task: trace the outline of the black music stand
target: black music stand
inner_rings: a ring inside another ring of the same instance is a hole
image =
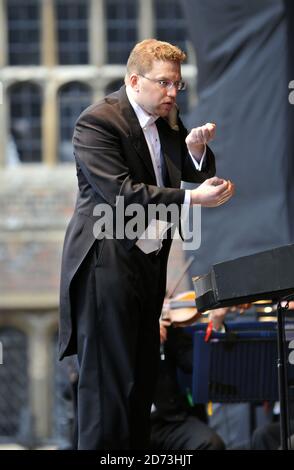
[[[280,428],[281,446],[282,450],[289,450],[288,439],[290,438],[289,427],[289,419],[288,396],[288,388],[287,365],[287,360],[284,347],[286,339],[285,334],[284,315],[288,309],[288,303],[287,299],[285,307],[281,305],[282,300],[279,300],[277,304],[277,332],[278,354],[277,364],[278,370],[279,399],[280,401]]]
[[[277,318],[278,362],[277,360],[280,404],[281,445],[283,449],[288,449],[288,416],[287,385],[286,360],[284,346],[285,333],[284,328],[284,314],[287,309],[287,300],[293,299],[294,289],[293,264],[294,260],[294,243],[250,255],[245,256],[213,265],[211,270],[207,275],[193,277],[193,282],[196,295],[196,306],[200,313],[206,310],[229,306],[266,299],[271,299],[278,304]],[[286,308],[281,305],[281,301],[286,301]]]

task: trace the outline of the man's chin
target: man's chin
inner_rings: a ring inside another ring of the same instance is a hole
[[[164,118],[168,116],[170,111],[169,109],[162,109],[160,110],[157,111],[159,112],[155,113],[160,117]]]

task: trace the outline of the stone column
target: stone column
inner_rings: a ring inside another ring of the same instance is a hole
[[[104,8],[104,4],[103,0],[91,0],[90,5],[89,26],[89,30],[90,64],[100,67],[105,63],[106,57],[106,22]]]
[[[43,163],[50,165],[54,165],[58,160],[58,136],[59,116],[57,100],[57,85],[53,78],[45,84],[44,95],[42,118],[42,147]]]
[[[5,66],[7,64],[8,60],[8,38],[6,9],[5,4],[6,4],[5,0],[0,0],[0,68]]]
[[[8,105],[7,94],[5,85],[0,78],[0,168],[5,166],[7,159],[7,154],[8,148],[7,148],[9,132],[9,124]]]
[[[41,3],[41,24],[42,40],[41,44],[42,56],[42,64],[48,67],[56,66],[57,60],[57,47],[56,28],[56,24],[54,6],[54,0],[43,0]]]
[[[153,0],[140,0],[139,7],[138,29],[139,33],[139,41],[145,39],[154,37],[155,31],[154,23],[153,6]]]
[[[0,168],[5,165],[6,156],[7,132],[8,127],[7,104],[7,100],[4,94],[5,88],[3,79],[0,71]],[[0,69],[6,66],[7,62],[8,49],[7,44],[8,44],[7,29],[7,21],[5,4],[5,0],[0,0]]]
[[[53,394],[54,390],[52,382],[53,378],[52,369],[53,357],[52,342],[46,327],[50,325],[52,321],[50,314],[44,314],[41,319],[37,319],[33,314],[31,317],[31,331],[29,345],[29,370],[30,390],[29,399],[33,422],[33,431],[36,438],[41,440],[48,437],[51,432],[51,428],[53,405]]]

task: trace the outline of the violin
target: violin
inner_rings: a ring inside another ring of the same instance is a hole
[[[195,301],[196,299],[196,295],[194,290],[185,291],[173,297],[173,295],[180,282],[194,260],[194,256],[191,256],[184,265],[182,271],[172,287],[167,293],[164,302],[161,315],[161,320],[167,321],[177,327],[189,326],[200,320],[200,318],[207,318],[207,315],[213,311],[209,310],[199,313],[197,309]],[[246,304],[238,305],[232,307],[228,307],[226,311],[238,311],[242,313],[251,307],[251,302]]]
[[[197,321],[203,314],[198,313],[195,301],[196,295],[194,290],[185,291],[175,296],[174,293],[179,285],[184,276],[196,257],[191,255],[184,265],[178,277],[171,288],[167,292],[165,297],[161,316],[161,320],[165,320],[171,323],[175,326],[187,326]]]
[[[175,326],[187,326],[192,324],[196,322],[203,315],[210,312],[198,313],[195,302],[196,296],[195,291],[189,290],[190,291],[185,291],[177,295],[170,299],[165,299],[163,306],[161,318],[163,320],[167,320]]]
[[[163,306],[161,317],[161,320],[166,320],[172,324],[176,327],[180,327],[187,326],[191,325],[203,318],[207,321],[207,317],[213,310],[208,310],[199,314],[195,304],[196,296],[195,291],[189,290],[190,291],[185,291],[177,295],[170,299],[165,299]],[[253,303],[247,303],[229,307],[227,308],[227,312],[237,312],[242,313],[251,307]]]

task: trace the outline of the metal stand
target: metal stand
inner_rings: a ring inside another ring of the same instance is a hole
[[[284,346],[285,342],[284,316],[288,308],[288,304],[286,304],[286,307],[283,307],[279,300],[277,307],[277,314],[278,326],[277,331],[278,353],[277,367],[278,367],[279,394],[280,404],[280,428],[281,446],[282,450],[288,450],[289,427],[288,416],[288,392],[287,369],[286,371],[287,363]]]

